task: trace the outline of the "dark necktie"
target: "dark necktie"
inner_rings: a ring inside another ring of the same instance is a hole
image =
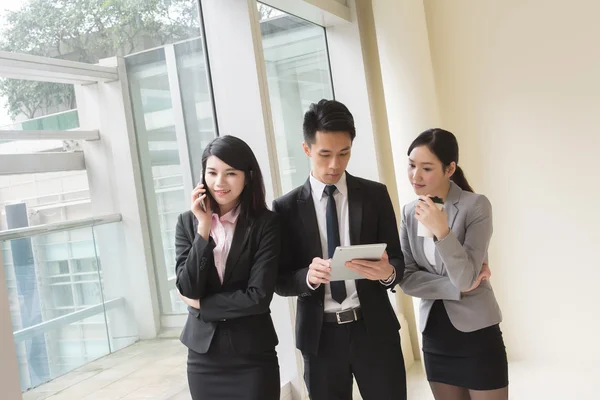
[[[324,193],[328,196],[326,212],[327,239],[328,245],[328,256],[330,260],[333,257],[336,247],[340,245],[340,236],[337,212],[336,203],[335,204],[334,194],[337,189],[335,185],[327,185],[324,190]],[[332,281],[330,284],[332,298],[337,302],[341,304],[346,297],[345,281]]]

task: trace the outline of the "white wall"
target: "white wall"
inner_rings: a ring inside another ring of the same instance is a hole
[[[495,230],[490,253],[492,279],[505,319],[502,325],[510,359],[517,360],[592,362],[600,358],[600,343],[597,339],[597,331],[600,326],[597,310],[600,269],[597,254],[600,213],[594,203],[600,196],[597,159],[600,146],[600,52],[598,48],[600,3],[592,0],[565,1],[547,0],[480,2],[464,0],[442,1],[426,0],[425,4],[436,82],[443,125],[458,134],[462,153],[461,161],[476,190],[489,196],[494,207]]]

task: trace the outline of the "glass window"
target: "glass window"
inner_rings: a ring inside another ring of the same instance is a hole
[[[202,42],[199,38],[175,45],[175,52],[185,123],[193,180],[196,183],[200,181],[202,151],[206,146],[216,135],[216,128],[207,68],[202,47]]]
[[[182,310],[179,298],[170,295],[170,291],[174,288],[175,270],[174,231],[178,215],[189,208],[189,194],[200,178],[201,155],[204,148],[217,134],[210,82],[202,38],[198,36],[185,41],[132,55],[125,58],[132,102],[139,153],[153,246],[154,258],[157,268],[157,276],[164,313],[176,313]]]
[[[261,32],[263,43],[271,108],[275,133],[277,151],[282,187],[284,193],[304,183],[310,171],[310,164],[301,146],[303,139],[302,126],[304,114],[310,104],[324,98],[333,99],[333,91],[326,39],[326,33],[324,28],[258,2]]]
[[[200,37],[199,1],[195,0],[128,1],[124,0],[75,2],[66,0],[14,0],[0,6],[0,50],[95,64],[106,58],[129,55]],[[0,130],[70,130],[80,127],[74,85],[0,78]],[[53,222],[91,216],[88,204],[80,205],[75,212],[75,204],[89,202],[88,184],[85,170],[75,176],[65,174],[66,181],[59,177],[50,180],[51,173],[24,177],[0,177],[0,210],[4,202],[25,201],[30,209],[34,205],[41,206],[41,198],[53,195],[58,197],[42,211],[38,209],[38,221],[29,224]],[[79,141],[0,141],[0,154],[8,154],[82,150]],[[153,154],[165,165],[160,176],[182,175],[168,167],[177,163],[176,155],[161,143]],[[170,99],[162,97],[159,89],[156,97],[149,94],[147,108],[156,111],[170,108]],[[71,212],[60,210],[59,203],[72,203]],[[6,229],[5,222],[0,221],[0,229]],[[76,200],[69,195],[80,193]]]

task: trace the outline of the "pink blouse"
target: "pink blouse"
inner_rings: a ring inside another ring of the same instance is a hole
[[[226,265],[227,258],[229,254],[234,234],[237,221],[240,211],[240,207],[236,207],[226,214],[219,218],[217,213],[212,213],[212,219],[210,235],[215,242],[216,246],[213,251],[215,264],[221,282],[222,284]]]

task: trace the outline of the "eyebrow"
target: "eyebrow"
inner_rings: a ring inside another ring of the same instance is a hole
[[[231,171],[237,171],[233,168],[229,168],[224,171],[228,172]],[[212,167],[207,167],[207,171],[208,170],[216,171],[216,169]]]
[[[429,162],[423,162],[419,164],[428,165],[434,165],[433,163]],[[415,163],[415,161],[409,158],[409,160],[411,163]]]
[[[333,151],[326,149],[323,149],[319,150],[319,153],[330,153]],[[351,147],[350,146],[340,150],[340,152],[347,151],[351,149]]]

